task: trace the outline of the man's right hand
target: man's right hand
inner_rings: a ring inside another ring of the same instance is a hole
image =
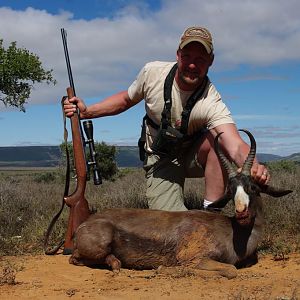
[[[64,110],[64,112],[67,117],[72,117],[78,108],[80,112],[80,117],[83,117],[84,112],[86,112],[87,108],[83,100],[77,97],[73,97],[69,99],[67,97],[64,101],[64,106],[63,104]]]

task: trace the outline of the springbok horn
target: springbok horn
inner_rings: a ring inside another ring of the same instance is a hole
[[[273,197],[281,197],[286,195],[294,191],[291,190],[288,190],[280,189],[276,187],[277,188],[267,185],[259,185],[260,188],[262,193],[264,193]]]
[[[233,167],[231,163],[219,148],[218,139],[221,134],[223,134],[223,132],[221,132],[215,137],[214,141],[214,145],[215,151],[221,162],[223,166],[227,172],[229,178],[231,178],[235,176],[237,172],[236,171]]]
[[[250,140],[250,149],[247,157],[242,167],[242,169],[241,173],[247,176],[249,176],[252,174],[250,173],[251,167],[252,167],[256,152],[256,142],[253,136],[249,131],[244,129],[240,129],[239,131],[241,131],[245,132],[248,136]]]

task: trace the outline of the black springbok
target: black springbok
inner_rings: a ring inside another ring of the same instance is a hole
[[[237,172],[219,148],[217,135],[215,142],[215,148],[221,162],[228,174],[228,182],[227,191],[224,197],[213,204],[212,207],[224,207],[230,198],[234,201],[235,209],[235,216],[229,217],[222,214],[198,210],[178,212],[171,212],[156,210],[134,209],[110,209],[90,216],[88,220],[81,224],[77,230],[74,243],[75,249],[70,259],[70,263],[77,265],[109,265],[113,271],[119,271],[121,267],[136,269],[153,269],[162,266],[168,267],[181,266],[197,269],[217,271],[221,275],[232,278],[237,275],[236,266],[248,266],[256,252],[257,246],[262,234],[263,219],[262,210],[262,200],[259,193],[265,193],[275,197],[283,196],[291,192],[290,190],[280,190],[267,185],[261,186],[255,183],[251,177],[250,172],[256,152],[256,142],[249,131],[243,130],[249,136],[251,143],[249,154],[242,168],[242,172]]]

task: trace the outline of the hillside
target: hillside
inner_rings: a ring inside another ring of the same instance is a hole
[[[53,167],[58,166],[61,162],[61,152],[59,146],[27,146],[23,147],[0,147],[0,167]],[[138,167],[142,165],[139,159],[138,147],[132,146],[117,146],[117,153],[116,157],[117,163],[119,167]]]
[[[3,167],[53,167],[58,165],[60,161],[61,155],[60,150],[58,146],[27,146],[23,147],[0,147],[0,166]]]
[[[61,161],[61,154],[60,150],[58,146],[26,146],[24,147],[0,147],[0,167],[54,167],[59,165]],[[116,157],[117,163],[119,167],[138,167],[143,166],[139,159],[139,152],[137,146],[117,146],[117,153]],[[300,161],[300,153],[295,153],[289,156],[285,157],[270,154],[258,153],[258,158],[261,162],[265,162],[279,160],[287,160]]]

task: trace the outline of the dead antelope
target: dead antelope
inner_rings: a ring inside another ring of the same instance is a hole
[[[237,172],[225,156],[218,148],[218,135],[215,140],[215,148],[221,162],[228,174],[228,182],[227,191],[224,197],[213,204],[212,207],[224,207],[231,198],[234,202],[235,208],[235,216],[231,217],[216,213],[198,210],[179,212],[171,212],[156,210],[132,209],[111,209],[90,216],[88,220],[81,224],[77,230],[74,243],[75,249],[70,259],[70,263],[77,265],[89,265],[100,264],[110,266],[113,271],[119,271],[121,267],[136,269],[153,269],[162,266],[182,266],[196,269],[217,271],[221,275],[232,278],[238,274],[235,266],[246,265],[248,260],[256,254],[256,249],[262,233],[263,218],[262,213],[262,203],[260,192],[276,197],[284,196],[292,191],[288,190],[278,190],[267,185],[259,186],[252,180],[250,173],[256,150],[256,144],[254,138],[248,131],[244,130],[248,135],[251,142],[250,150],[241,172]]]

